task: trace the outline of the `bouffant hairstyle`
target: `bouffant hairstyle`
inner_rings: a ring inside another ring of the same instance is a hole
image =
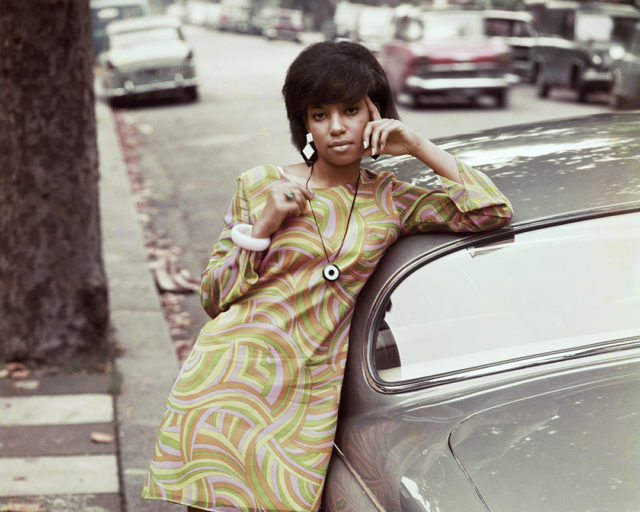
[[[290,126],[292,144],[300,151],[306,143],[306,129],[305,122],[308,106],[336,103],[355,103],[368,95],[379,110],[383,118],[399,118],[394,99],[385,73],[377,59],[370,51],[360,44],[344,41],[338,42],[326,41],[311,45],[302,51],[289,67],[282,90]]]

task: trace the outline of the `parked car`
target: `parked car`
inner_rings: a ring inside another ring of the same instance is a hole
[[[536,31],[533,25],[533,17],[530,13],[518,11],[494,10],[488,10],[484,12],[485,18],[485,31],[488,36],[502,39],[511,49],[512,58],[511,63],[511,71],[523,80],[531,81],[533,66],[532,51],[535,44]]]
[[[617,109],[640,107],[640,24],[636,24],[628,39],[618,46],[615,46],[610,49],[610,54],[612,74],[612,87],[610,95],[613,107]]]
[[[534,72],[540,97],[547,97],[553,87],[568,88],[576,92],[577,100],[584,103],[591,92],[608,92],[612,85],[612,74],[607,56],[612,47],[625,41],[636,22],[640,21],[640,11],[629,5],[621,5],[604,3],[553,1],[543,5],[541,9],[538,29],[541,35],[534,48]]]
[[[144,16],[150,14],[150,9],[148,0],[91,0],[90,8],[91,10],[92,35],[94,50],[94,54],[97,56],[105,50],[107,45],[106,26],[111,22],[132,17]]]
[[[220,0],[218,11],[219,13],[217,22],[218,24],[217,28],[222,31],[228,31],[242,33],[249,33],[251,24],[250,17],[252,5],[250,0]]]
[[[640,497],[640,183],[638,168],[640,112],[612,113],[490,130],[441,140],[439,144],[488,174],[513,203],[515,216],[511,224],[496,231],[473,234],[429,233],[400,238],[388,251],[359,296],[352,322],[335,447],[325,486],[322,509],[328,512],[428,512],[628,511],[637,509]],[[437,177],[414,158],[383,157],[369,167],[393,169],[400,178],[433,189]]]
[[[266,38],[270,40],[280,39],[300,42],[304,31],[303,16],[301,11],[292,9],[278,9],[273,12],[271,17],[267,23],[263,33]]]
[[[381,62],[387,74],[392,88],[401,100],[405,98],[418,105],[422,97],[433,96],[474,100],[483,95],[492,96],[499,107],[506,107],[508,103],[509,85],[510,49],[503,41],[487,37],[485,33],[483,12],[464,10],[419,10],[414,14],[403,15],[396,19],[394,40],[382,45]]]
[[[107,28],[108,44],[108,51],[102,54],[100,61],[102,69],[103,89],[111,104],[118,104],[124,99],[151,95],[182,94],[190,101],[198,100],[198,85],[193,51],[184,38],[179,19],[169,16],[149,16],[110,23]]]

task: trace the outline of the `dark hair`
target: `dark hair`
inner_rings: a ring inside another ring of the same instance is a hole
[[[377,59],[370,51],[360,44],[344,41],[338,42],[326,41],[311,45],[301,52],[289,67],[282,90],[289,120],[292,142],[300,151],[306,143],[306,131],[305,122],[308,106],[335,103],[355,103],[368,95],[377,106],[383,118],[399,118],[393,96],[385,73]]]

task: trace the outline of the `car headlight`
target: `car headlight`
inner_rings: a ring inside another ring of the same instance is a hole
[[[602,57],[598,54],[594,54],[593,56],[592,54],[591,60],[592,64],[596,66],[600,66],[603,62],[603,61]]]
[[[611,47],[609,50],[609,55],[612,59],[617,60],[619,60],[623,58],[626,52],[624,48],[619,45],[618,45]]]

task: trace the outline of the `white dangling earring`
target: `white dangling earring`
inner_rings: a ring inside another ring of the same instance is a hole
[[[307,166],[312,166],[316,162],[318,158],[318,154],[313,139],[312,133],[308,132],[306,135],[306,144],[301,151],[301,154]]]

